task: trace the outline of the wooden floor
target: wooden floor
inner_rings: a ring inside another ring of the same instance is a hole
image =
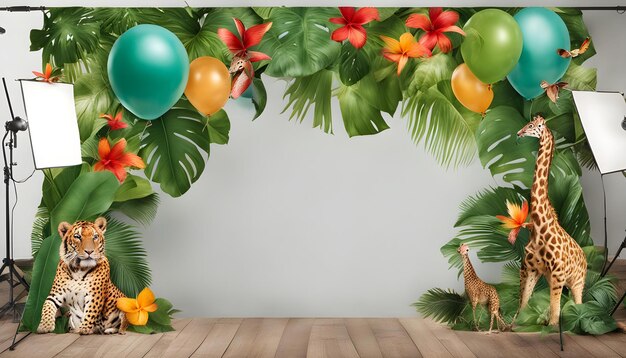
[[[75,334],[53,335],[30,335],[12,351],[8,350],[17,325],[6,319],[0,321],[0,357],[162,357],[283,357],[287,358],[310,357],[528,357],[626,357],[626,333],[612,333],[596,337],[564,334],[565,352],[560,351],[558,334],[543,336],[536,334],[510,332],[488,335],[476,332],[453,331],[432,321],[413,317],[406,318],[208,318],[176,319],[174,323],[176,331],[164,334],[146,335],[130,333],[112,336],[80,336]],[[626,283],[626,262],[622,262],[613,271],[619,278],[622,285]],[[621,308],[617,318],[626,319],[626,310]],[[4,301],[0,289],[0,302]]]

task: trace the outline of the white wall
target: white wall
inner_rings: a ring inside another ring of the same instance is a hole
[[[388,119],[391,129],[379,135],[348,139],[342,127],[339,107],[334,103],[335,136],[327,135],[310,127],[310,119],[303,124],[288,122],[286,113],[282,115],[284,82],[266,78],[269,100],[265,113],[254,122],[252,105],[242,100],[230,102],[226,107],[232,123],[230,144],[226,146],[214,146],[204,174],[185,196],[175,199],[163,195],[158,215],[153,225],[143,231],[154,277],[153,288],[157,294],[171,299],[184,315],[221,316],[403,316],[415,314],[409,305],[430,287],[463,288],[453,272],[449,270],[438,249],[456,233],[452,226],[458,214],[458,204],[468,196],[494,183],[489,174],[477,161],[471,166],[457,170],[443,170],[423,149],[412,144],[401,118]],[[7,77],[17,114],[24,114],[18,87],[12,79],[29,77],[31,70],[40,68],[40,53],[29,52],[29,29],[41,27],[41,13],[15,14],[0,13],[0,25],[8,30],[0,38],[0,73]],[[626,77],[623,66],[626,55],[625,16],[610,12],[585,12],[585,18],[599,53],[589,63],[599,67],[599,89],[626,91]],[[16,257],[29,257],[29,234],[33,216],[40,199],[41,174],[37,173],[28,183],[19,186],[20,201],[16,211]],[[619,246],[625,226],[621,216],[626,206],[626,178],[616,175],[609,179],[610,247]],[[583,180],[586,200],[592,216],[593,234],[599,244],[602,236],[602,195],[598,173],[585,173]],[[27,176],[33,168],[26,135],[22,135],[17,154],[16,178]],[[498,280],[499,265],[476,265],[480,275],[488,279]],[[3,95],[0,104],[0,119],[9,119]],[[475,2],[470,5],[513,6],[508,2],[492,3]],[[68,5],[70,1],[48,1],[44,5]],[[582,1],[560,1],[571,6],[586,4]],[[109,5],[112,1],[91,1],[96,4]],[[159,3],[180,6],[176,0]],[[9,5],[29,3],[9,0]],[[533,0],[523,5],[542,4]]]

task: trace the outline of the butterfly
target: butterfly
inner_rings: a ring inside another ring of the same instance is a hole
[[[564,49],[557,49],[557,54],[562,57],[565,58],[574,58],[585,53],[588,49],[590,46],[590,37],[587,37],[583,42],[580,47],[580,48],[569,51]]]
[[[568,84],[567,82],[558,82],[554,84],[549,84],[546,80],[542,81],[540,85],[542,89],[544,89],[549,99],[554,103],[556,103],[559,97],[559,90],[565,88],[569,85]]]

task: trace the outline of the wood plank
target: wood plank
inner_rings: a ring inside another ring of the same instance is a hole
[[[351,319],[346,319],[345,324],[351,339],[361,358],[382,358],[383,356],[374,333],[369,324],[368,319],[362,318],[353,318]]]
[[[425,324],[433,334],[437,338],[453,357],[475,357],[474,353],[466,345],[456,334],[453,330],[430,319],[424,319]]]
[[[316,319],[310,318],[291,318],[287,323],[276,352],[275,358],[304,358],[306,357],[311,329]]]
[[[522,339],[525,343],[534,348],[537,353],[537,358],[554,358],[559,356],[547,345],[554,345],[554,342],[546,337],[536,333],[528,333],[516,332],[515,334]]]
[[[533,347],[526,344],[519,336],[514,333],[510,332],[493,333],[488,335],[484,332],[458,331],[456,333],[476,356],[483,357],[501,357],[504,351],[508,357],[518,357],[522,358],[529,357],[533,357],[538,355],[537,350]]]
[[[407,357],[423,357],[404,328],[396,318],[375,318],[368,320],[369,324],[372,329],[377,340],[382,354],[386,357],[398,358]]]
[[[221,358],[231,343],[243,319],[237,318],[220,318],[214,325],[202,343],[191,357],[214,358]]]
[[[49,333],[47,334],[32,334],[24,341],[19,344],[14,351],[5,350],[2,354],[3,357],[35,357],[40,358],[53,357],[75,342],[80,336],[77,334],[57,334]]]
[[[289,319],[266,319],[256,318],[254,319],[245,319],[242,323],[237,332],[230,345],[226,351],[223,357],[274,357],[284,330]]]
[[[403,318],[398,320],[405,329],[422,355],[426,357],[439,357],[443,358],[452,357],[452,355],[445,347],[435,336],[426,325],[423,319],[419,318]]]
[[[560,357],[591,357],[596,356],[590,351],[589,351],[575,342],[570,334],[563,334],[564,351],[560,351],[560,343],[559,334],[558,333],[554,334],[551,334],[547,337],[554,343],[547,346],[555,353]]]
[[[190,317],[185,319],[177,320],[177,328],[175,331],[164,333],[161,336],[157,341],[144,355],[144,357],[160,357],[176,339],[178,336],[191,321]]]
[[[621,332],[614,332],[610,333],[600,336],[596,338],[621,356],[626,357],[626,334]]]
[[[594,336],[590,335],[576,335],[570,337],[580,346],[584,347],[587,351],[593,352],[593,355],[597,356],[606,357],[622,357],[617,353],[613,349],[606,345]]]
[[[162,354],[159,355],[162,357],[190,357],[203,342],[216,321],[216,319],[206,318],[194,318],[190,323],[185,326]]]
[[[307,353],[307,358],[325,358],[329,357],[336,358],[359,358],[359,354],[354,346],[342,319],[317,319],[312,327],[309,342]]]

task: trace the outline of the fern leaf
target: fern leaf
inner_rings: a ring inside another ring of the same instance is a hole
[[[412,304],[423,317],[429,317],[440,323],[453,324],[455,323],[465,307],[467,301],[464,295],[462,295],[452,290],[445,290],[438,288],[434,288],[429,290],[424,294],[420,298],[416,303]]]

